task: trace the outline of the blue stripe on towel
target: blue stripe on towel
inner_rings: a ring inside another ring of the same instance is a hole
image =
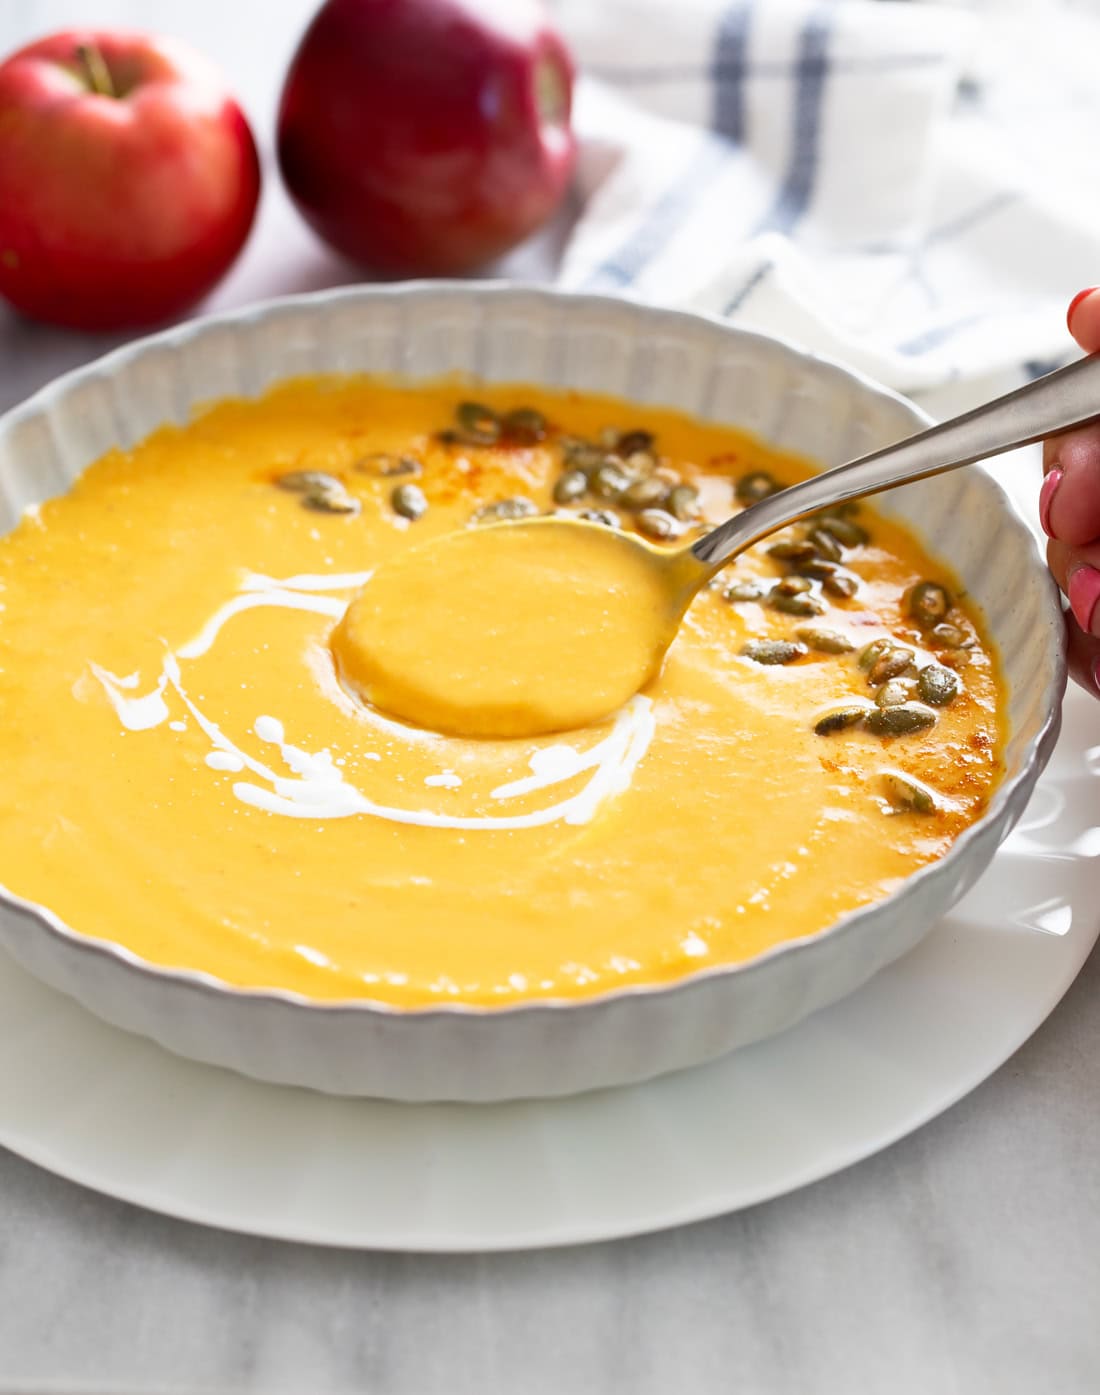
[[[750,31],[754,7],[753,0],[740,0],[723,13],[717,30],[713,65],[709,73],[714,85],[712,124],[716,131],[732,141],[743,143],[745,136],[745,77],[747,72]]]
[[[707,78],[717,84],[727,82],[788,79],[796,66],[794,62],[782,60],[749,60],[736,53],[731,58],[722,57],[710,64],[647,64],[643,65],[595,64],[585,68],[588,75],[610,83],[628,87],[685,83],[696,84]],[[944,65],[945,57],[941,52],[909,53],[831,58],[830,72],[838,75],[858,77],[905,71]]]
[[[817,173],[823,104],[829,68],[828,47],[832,26],[832,0],[826,0],[810,14],[801,32],[795,72],[795,96],[793,117],[792,156],[787,173],[775,202],[757,230],[790,231],[809,206]]]
[[[933,326],[915,337],[896,346],[897,352],[907,356],[916,356],[940,347],[957,335],[984,321],[993,318],[997,311],[982,311],[967,314],[948,322]]]
[[[664,248],[691,216],[712,179],[735,153],[734,148],[708,131],[703,136],[695,156],[654,204],[630,236],[613,255],[602,262],[584,281],[585,289],[621,288],[634,282],[644,269]]]
[[[749,277],[745,279],[738,291],[734,293],[723,307],[722,313],[727,316],[735,314],[774,268],[774,262],[769,258],[756,267]]]

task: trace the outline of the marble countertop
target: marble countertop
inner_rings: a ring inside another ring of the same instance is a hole
[[[445,1395],[659,1395],[736,1390],[752,1395],[1086,1395],[1100,1387],[1100,1107],[1100,956],[1094,955],[1055,1014],[991,1080],[943,1116],[886,1152],[800,1192],[732,1216],[646,1238],[541,1253],[438,1257],[339,1252],[225,1234],[157,1216],[85,1191],[0,1150],[0,1394],[291,1391]],[[173,0],[5,0],[0,10],[0,53],[34,35],[75,22],[138,24],[185,34],[231,70],[259,131],[270,129],[275,82],[314,0],[194,0],[186,7]],[[269,177],[260,224],[244,258],[212,299],[211,308],[352,279],[355,273],[322,250],[292,213],[274,178]],[[25,324],[0,309],[0,410],[112,343]],[[535,272],[552,261],[557,229],[510,267]]]

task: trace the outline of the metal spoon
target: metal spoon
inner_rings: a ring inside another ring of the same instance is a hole
[[[1081,360],[977,409],[761,500],[686,547],[658,548],[635,534],[571,517],[544,517],[467,530],[410,550],[379,568],[350,607],[333,639],[345,685],[389,713],[432,729],[468,736],[517,737],[586,725],[612,713],[655,677],[692,598],[731,559],[777,530],[831,506],[962,466],[1100,418],[1100,355]]]

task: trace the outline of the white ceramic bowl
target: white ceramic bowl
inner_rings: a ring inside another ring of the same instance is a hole
[[[410,1012],[368,1002],[319,1004],[287,992],[236,990],[204,974],[153,967],[118,945],[77,935],[48,911],[0,890],[0,943],[24,967],[117,1025],[151,1037],[175,1052],[273,1081],[404,1100],[479,1100],[558,1094],[638,1080],[705,1060],[780,1030],[851,991],[912,946],[979,876],[1021,813],[1056,740],[1065,680],[1061,612],[1031,536],[988,475],[971,469],[907,487],[879,502],[914,527],[954,570],[982,608],[1002,656],[1009,689],[1008,773],[986,812],[940,860],[919,870],[891,897],[848,915],[820,935],[783,944],[748,963],[705,971],[670,986],[622,989],[587,1001],[532,1003],[501,1009],[444,1006]],[[429,283],[350,289],[284,300],[201,321],[134,344],[61,379],[0,420],[0,528],[9,528],[26,506],[65,490],[78,471],[112,445],[134,443],[164,421],[185,422],[195,405],[223,395],[254,395],[280,378],[305,372],[363,371],[425,378],[460,369],[489,380],[525,380],[662,404],[749,429],[773,443],[833,464],[909,434],[926,420],[913,405],[842,367],[713,320],[612,299],[501,285]]]

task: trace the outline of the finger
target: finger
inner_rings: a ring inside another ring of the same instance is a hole
[[[1059,586],[1068,598],[1073,615],[1082,631],[1100,637],[1100,541],[1081,548],[1072,548],[1058,540],[1051,540],[1047,548],[1048,565]]]
[[[1069,330],[1082,349],[1089,353],[1100,352],[1100,287],[1092,287],[1078,293],[1071,302],[1067,314],[1067,322]]]
[[[1063,434],[1046,442],[1044,448],[1044,468],[1046,472],[1040,495],[1040,520],[1047,535],[1077,547],[1100,538],[1100,427],[1092,426]]]
[[[1100,695],[1100,639],[1083,633],[1071,614],[1067,619],[1068,655],[1070,675],[1087,691],[1094,696]]]

